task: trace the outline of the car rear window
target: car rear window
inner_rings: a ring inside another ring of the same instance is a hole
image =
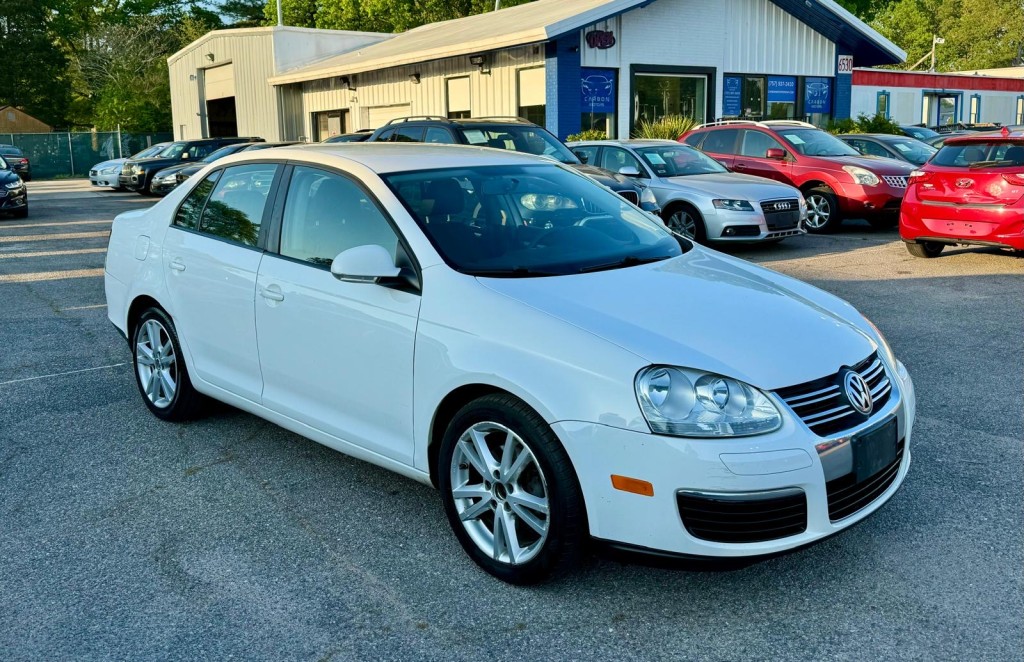
[[[1001,141],[991,141],[989,142],[975,142],[964,144],[945,144],[931,160],[934,165],[950,167],[1017,167],[1024,166],[1024,144]]]
[[[13,156],[23,156],[23,152],[19,148],[13,147],[4,147],[0,149],[0,155]]]

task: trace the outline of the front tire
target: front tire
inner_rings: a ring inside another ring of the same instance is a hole
[[[191,383],[173,322],[163,310],[152,306],[142,314],[133,332],[133,359],[137,386],[145,404],[153,414],[164,420],[176,422],[190,420],[198,416],[204,403],[204,397],[195,390]]]
[[[29,208],[27,204],[25,206],[11,213],[16,218],[23,219],[28,217],[29,212]]]
[[[663,215],[663,220],[666,227],[677,236],[681,236],[701,244],[706,243],[707,237],[705,224],[699,212],[691,206],[682,204],[676,204],[668,206]]]
[[[905,245],[907,250],[912,256],[920,258],[934,258],[939,256],[945,247],[944,244],[936,242],[907,242]]]
[[[510,395],[496,394],[480,398],[463,407],[451,421],[443,438],[439,456],[438,481],[446,514],[454,533],[468,555],[489,574],[510,584],[529,585],[562,573],[575,566],[581,556],[587,530],[584,501],[570,460],[548,424],[534,411]]]
[[[806,191],[805,197],[807,208],[807,217],[805,221],[805,227],[809,232],[821,234],[834,232],[838,228],[842,221],[840,214],[838,199],[832,190],[824,185]]]

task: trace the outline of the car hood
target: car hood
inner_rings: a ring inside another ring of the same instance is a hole
[[[730,198],[740,197],[757,200],[785,197],[796,197],[800,194],[795,188],[763,177],[727,172],[672,177],[661,180],[675,188],[692,190],[698,192]]]
[[[591,165],[585,164],[566,164],[570,167],[581,173],[586,175],[613,190],[635,190],[637,187],[631,178],[613,172],[608,170]]]
[[[916,168],[908,163],[891,158],[866,155],[859,156],[845,156],[813,157],[825,159],[836,164],[837,169],[847,165],[856,166],[867,169],[878,174],[886,175],[907,176]]]
[[[161,169],[157,172],[157,176],[165,176],[173,174],[193,164],[189,163],[180,163]],[[202,166],[208,165],[203,163]]]
[[[172,158],[153,157],[128,161],[127,163],[131,165],[138,165],[148,170],[153,169],[159,169],[165,167],[182,163],[181,159]],[[188,161],[188,163],[194,163],[194,161]]]
[[[696,246],[680,257],[647,265],[571,276],[507,279],[479,278],[484,286],[624,348],[651,363],[689,367],[733,377],[767,390],[798,384],[835,373],[841,366],[857,364],[878,348],[873,339],[855,323],[860,316],[849,304],[813,287],[768,270]]]
[[[99,170],[105,168],[120,166],[129,159],[123,158],[113,159],[98,163],[92,166],[91,170]]]
[[[7,184],[15,181],[19,179],[19,175],[13,171],[8,169],[9,170],[0,170],[0,184]]]

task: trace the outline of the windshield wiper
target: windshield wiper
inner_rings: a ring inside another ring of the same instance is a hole
[[[974,162],[968,165],[968,169],[974,169],[987,167],[1001,165],[1010,165],[1011,161],[1001,160],[990,160],[988,161],[980,161]]]
[[[597,265],[588,266],[580,269],[579,273],[585,273],[629,267],[661,261],[674,257],[667,255],[652,257],[640,257],[631,255],[614,262]]]
[[[564,273],[540,270],[524,267],[514,267],[512,268],[490,269],[482,269],[470,270],[466,272],[468,275],[484,277],[500,277],[515,278],[538,277],[545,277],[565,275]]]

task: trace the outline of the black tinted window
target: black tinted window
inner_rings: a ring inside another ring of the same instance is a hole
[[[767,150],[773,148],[782,150],[782,147],[775,139],[768,135],[759,131],[749,130],[744,130],[740,154],[744,156],[761,158],[765,158]]]
[[[734,154],[738,134],[738,130],[734,129],[723,129],[710,132],[700,148],[704,151],[710,153],[727,154]]]
[[[382,132],[377,139],[379,141],[389,141],[393,135],[395,131],[394,129],[389,129]]]
[[[424,129],[421,125],[420,127],[407,127],[399,128],[395,133],[392,140],[396,142],[423,142]]]
[[[196,229],[199,224],[200,215],[207,200],[220,174],[220,170],[211,174],[196,186],[179,207],[174,220],[174,225],[190,229]]]
[[[435,127],[428,127],[426,130],[424,142],[428,143],[451,144],[455,143],[454,139],[450,132],[446,129]]]
[[[250,164],[230,167],[224,170],[213,191],[202,215],[200,231],[215,236],[250,246],[256,245],[267,199],[277,166],[272,164]]]
[[[684,138],[683,141],[684,144],[694,147],[698,147],[700,145],[701,141],[707,134],[705,133],[691,133]]]
[[[284,208],[280,254],[328,267],[337,255],[348,249],[365,245],[378,245],[383,247],[395,258],[399,239],[381,211],[365,192],[352,181],[342,176],[306,166],[296,166],[293,172]]]

